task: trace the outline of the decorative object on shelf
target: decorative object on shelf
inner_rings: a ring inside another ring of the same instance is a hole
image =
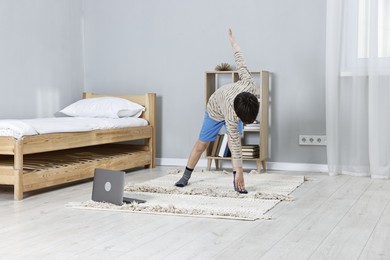
[[[222,64],[218,64],[215,68],[216,71],[231,71],[234,69],[227,63],[220,63]]]

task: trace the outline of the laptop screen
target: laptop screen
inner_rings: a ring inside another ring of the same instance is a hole
[[[92,200],[99,202],[107,202],[112,203],[118,205],[123,205],[123,198],[125,178],[125,172],[121,171],[108,170],[104,169],[95,169],[93,186],[92,195]]]

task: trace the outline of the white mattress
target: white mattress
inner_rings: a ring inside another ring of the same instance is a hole
[[[83,132],[87,131],[130,127],[145,126],[149,124],[145,119],[139,118],[119,118],[115,119],[111,118],[96,118],[74,117],[58,117],[54,118],[43,118],[20,120],[7,120],[9,119],[0,120],[0,136],[11,136],[18,139],[24,136],[53,133],[74,132]]]

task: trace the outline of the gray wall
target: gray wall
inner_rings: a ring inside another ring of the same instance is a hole
[[[80,97],[83,90],[82,18],[82,0],[0,0],[0,118],[27,118],[52,116],[56,111]]]
[[[271,0],[246,0],[242,1],[224,0],[169,0],[165,1],[151,0],[16,0],[0,0],[0,6],[0,114],[0,118],[27,118],[39,116],[50,116],[59,109],[79,98],[83,90],[105,93],[135,93],[156,92],[158,96],[158,145],[157,158],[187,158],[198,133],[204,112],[204,71],[213,69],[216,64],[223,62],[233,63],[232,53],[227,39],[227,28],[232,28],[242,48],[249,68],[253,70],[263,69],[272,72],[270,142],[271,162],[326,163],[325,147],[304,147],[298,145],[298,134],[325,134],[325,24],[326,0]]]
[[[298,146],[298,134],[325,134],[325,28],[326,0],[296,0],[292,1],[280,0],[247,0],[243,1],[227,0],[165,0],[130,1],[120,0],[85,0],[85,75],[86,89],[94,92],[133,93],[156,92],[158,96],[158,145],[157,158],[187,158],[194,142],[197,138],[204,111],[204,71],[213,69],[216,64],[223,62],[234,63],[227,37],[227,28],[232,28],[247,60],[248,68],[255,70],[262,69],[272,71],[272,93],[270,134],[271,138],[270,161],[279,162],[310,163],[326,163],[325,147]]]

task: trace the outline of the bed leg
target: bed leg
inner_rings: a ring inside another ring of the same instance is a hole
[[[146,144],[149,148],[149,150],[151,153],[151,163],[150,168],[154,168],[155,167],[156,147],[156,94],[154,93],[146,93],[145,96],[145,107],[147,108],[144,114],[144,118],[149,122],[149,124],[152,128],[152,135],[150,138],[146,139]]]
[[[22,176],[23,172],[21,171],[15,170],[15,176],[14,193],[14,200],[22,200],[23,198],[23,180],[21,176]]]
[[[147,165],[145,165],[145,168],[154,168],[155,166],[155,146],[153,140],[155,139],[149,138],[151,139],[146,139],[146,145],[147,145],[150,152],[151,160],[151,164]]]
[[[18,139],[15,143],[14,152],[14,200],[22,200],[23,198],[23,141]]]

